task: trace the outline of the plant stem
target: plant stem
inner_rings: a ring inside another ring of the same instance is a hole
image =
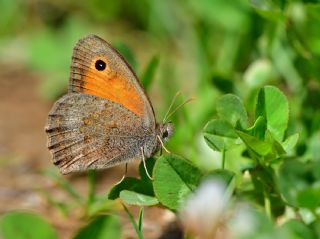
[[[135,230],[137,234],[139,239],[144,239],[142,232],[140,229],[143,229],[138,226],[133,216],[127,207],[123,204],[122,204],[129,218],[131,223]],[[138,223],[142,226],[142,222],[143,211],[140,211],[140,216],[139,221],[142,221]]]
[[[94,201],[96,192],[96,171],[94,170],[89,170],[87,176],[88,176],[88,180],[89,188],[88,193],[87,204],[88,206]]]
[[[270,198],[268,196],[266,191],[264,191],[264,203],[266,214],[270,220],[271,218],[272,220],[271,207]]]
[[[138,228],[141,233],[142,233],[143,219],[144,212],[144,208],[142,207],[141,206],[139,215]]]
[[[226,152],[225,148],[223,148],[222,153],[222,169],[225,169],[225,152]]]

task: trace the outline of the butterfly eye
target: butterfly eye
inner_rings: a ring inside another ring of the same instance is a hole
[[[106,63],[102,60],[100,59],[98,60],[97,60],[95,64],[95,68],[99,71],[103,71],[106,67]]]
[[[169,134],[167,130],[165,130],[162,135],[162,137],[163,139],[168,137]]]

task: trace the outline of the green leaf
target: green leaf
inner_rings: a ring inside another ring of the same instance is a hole
[[[141,77],[141,81],[145,89],[146,89],[147,91],[150,86],[154,77],[156,70],[159,64],[160,60],[158,56],[154,56],[150,61],[143,73]]]
[[[50,239],[54,239],[58,238],[57,234],[52,226],[43,219],[37,215],[25,212],[15,212],[10,212],[5,214],[1,216],[0,224],[0,228],[1,234],[5,239],[44,239],[42,238]]]
[[[263,17],[269,20],[274,21],[278,21],[284,18],[282,11],[273,3],[274,1],[261,0],[258,0],[254,1],[250,1],[250,2],[257,13],[261,15]]]
[[[271,152],[272,150],[272,145],[266,142],[262,141],[255,137],[245,133],[238,131],[237,132],[239,136],[249,149],[261,156],[265,156]]]
[[[303,163],[297,160],[293,159],[292,160],[288,160],[283,164],[279,170],[279,174],[277,178],[278,183],[278,187],[281,193],[288,203],[293,205],[297,207],[301,207],[308,208],[312,210],[320,206],[320,187],[318,183],[317,175],[319,170],[319,164],[315,163]]]
[[[270,60],[266,59],[257,59],[251,63],[244,74],[244,80],[249,87],[251,88],[255,88],[260,87],[264,85],[269,81],[274,78],[275,74],[275,71],[272,64]]]
[[[132,191],[124,190],[120,192],[120,198],[126,203],[131,205],[144,206],[149,206],[158,204],[160,202],[154,197],[134,192]]]
[[[301,188],[304,189],[306,184],[304,181],[304,177],[306,168],[305,168],[304,164],[296,160],[289,160],[291,161],[286,161],[281,167],[279,171],[279,176],[277,177],[279,190],[288,203],[289,203],[295,206],[298,206],[297,197],[298,192]]]
[[[213,149],[219,151],[225,150],[230,148],[236,144],[238,137],[238,136],[231,124],[226,121],[222,120],[215,119],[208,122],[203,131],[205,140],[208,145]]]
[[[235,175],[235,173],[231,171],[227,170],[220,169],[216,169],[216,170],[211,171],[205,176],[208,177],[213,178],[222,182],[227,186],[230,184],[233,179]]]
[[[139,194],[141,194],[149,196],[154,196],[152,182],[147,175],[142,161],[141,162],[139,166],[139,171],[141,179],[140,179],[129,177],[124,178],[121,183],[114,185],[114,187],[110,190],[109,195],[109,199],[115,199],[119,197],[121,191],[124,190],[133,191]],[[153,168],[156,160],[157,159],[152,157],[146,160],[146,166],[149,174],[152,176]]]
[[[219,99],[217,103],[217,112],[220,118],[227,121],[228,122],[233,126],[235,127],[237,123],[238,122],[239,122],[243,129],[247,127],[247,122],[248,118],[247,117],[247,113],[240,98],[235,95],[230,94],[226,94]]]
[[[279,142],[282,142],[285,132],[287,128],[289,113],[289,109],[288,102],[284,94],[280,90],[275,87],[271,86],[266,86],[259,91],[256,109],[256,119],[260,116],[264,117],[267,122],[267,128],[271,133],[274,138]]]
[[[298,192],[297,195],[297,203],[302,207],[308,208],[312,210],[318,209],[316,208],[320,206],[320,186],[312,186],[314,187],[309,187],[305,189]]]
[[[132,191],[146,195],[153,196],[154,194],[151,186],[151,189],[150,186],[141,180],[135,178],[129,177],[125,177],[120,184],[117,184],[113,186],[109,193],[108,198],[113,200],[119,198],[121,190],[127,190]]]
[[[286,153],[286,152],[280,143],[272,138],[272,149],[274,150],[272,150],[275,155],[278,156],[285,155]]]
[[[285,238],[304,239],[316,239],[316,236],[310,228],[302,222],[296,219],[291,219],[282,225],[280,228],[282,231],[286,232],[287,236],[286,234]]]
[[[247,133],[261,140],[264,140],[267,127],[265,118],[260,116],[256,119],[256,120],[253,126],[247,129]]]
[[[316,235],[316,238],[320,238],[320,220],[317,220],[313,222],[310,224],[311,229],[312,228]]]
[[[169,208],[174,210],[178,209],[182,202],[184,202],[187,196],[196,188],[199,183],[202,176],[203,176],[201,172],[195,167],[180,157],[175,155],[170,155],[168,156],[163,156],[158,159],[155,165],[153,173],[154,177],[153,183],[154,189],[155,194],[158,200],[165,206]]]
[[[91,221],[89,224],[80,229],[78,233],[74,236],[74,239],[86,239],[90,238],[99,239],[112,238],[119,239],[121,238],[121,234],[120,225],[118,218],[113,216],[107,216],[103,215],[105,216],[100,216]]]
[[[312,162],[312,176],[314,177],[316,181],[320,181],[320,161],[314,161],[316,162]]]
[[[286,24],[286,19],[282,19],[284,20],[279,24],[275,33],[276,35],[273,40],[272,44],[270,46],[270,56],[277,71],[283,77],[286,82],[286,84],[290,91],[296,94],[302,94],[302,88],[304,81],[303,77],[300,73],[295,63],[295,57],[290,46],[285,43],[287,41]]]
[[[274,157],[278,156],[283,155],[286,153],[281,144],[275,139],[274,138],[270,132],[270,131],[267,130],[266,133],[265,138],[265,142],[270,143],[272,146],[272,152]]]
[[[320,136],[320,132],[318,131],[312,133],[314,134],[308,138],[307,143],[313,161],[320,161],[320,146],[319,142]],[[316,121],[318,125],[318,123],[320,121]]]

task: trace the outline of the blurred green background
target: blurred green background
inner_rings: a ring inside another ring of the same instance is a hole
[[[202,129],[207,121],[215,116],[214,108],[216,99],[225,93],[234,93],[242,98],[250,112],[254,112],[254,101],[258,88],[268,84],[276,85],[288,96],[290,104],[290,113],[289,134],[299,131],[300,137],[297,149],[293,154],[298,155],[302,161],[320,160],[319,132],[320,124],[320,3],[316,0],[299,1],[295,0],[185,0],[125,0],[111,1],[95,0],[91,1],[55,0],[0,0],[0,165],[2,170],[16,175],[45,167],[51,167],[45,144],[45,136],[43,130],[47,114],[53,102],[67,90],[70,60],[74,44],[81,37],[92,33],[100,36],[116,47],[125,57],[133,67],[140,78],[148,74],[150,81],[146,87],[160,122],[177,91],[183,92],[180,102],[191,97],[197,98],[179,110],[172,119],[176,126],[177,130],[168,147],[175,153],[182,155],[196,163],[199,167],[212,169],[219,165],[220,154],[213,154],[203,141]],[[229,153],[235,155],[238,161],[227,161],[227,168],[240,168],[241,155],[239,151]],[[27,169],[17,169],[12,162],[20,163],[26,158]]]

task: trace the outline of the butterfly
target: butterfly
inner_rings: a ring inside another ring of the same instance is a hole
[[[52,161],[59,169],[62,174],[84,171],[91,169],[103,169],[130,162],[135,159],[142,159],[145,166],[145,159],[154,155],[173,134],[174,128],[173,123],[156,123],[154,111],[151,103],[136,75],[125,59],[108,43],[96,35],[88,35],[78,41],[74,48],[71,63],[68,93],[55,102],[49,113],[45,129],[48,139],[47,145],[52,155]]]

